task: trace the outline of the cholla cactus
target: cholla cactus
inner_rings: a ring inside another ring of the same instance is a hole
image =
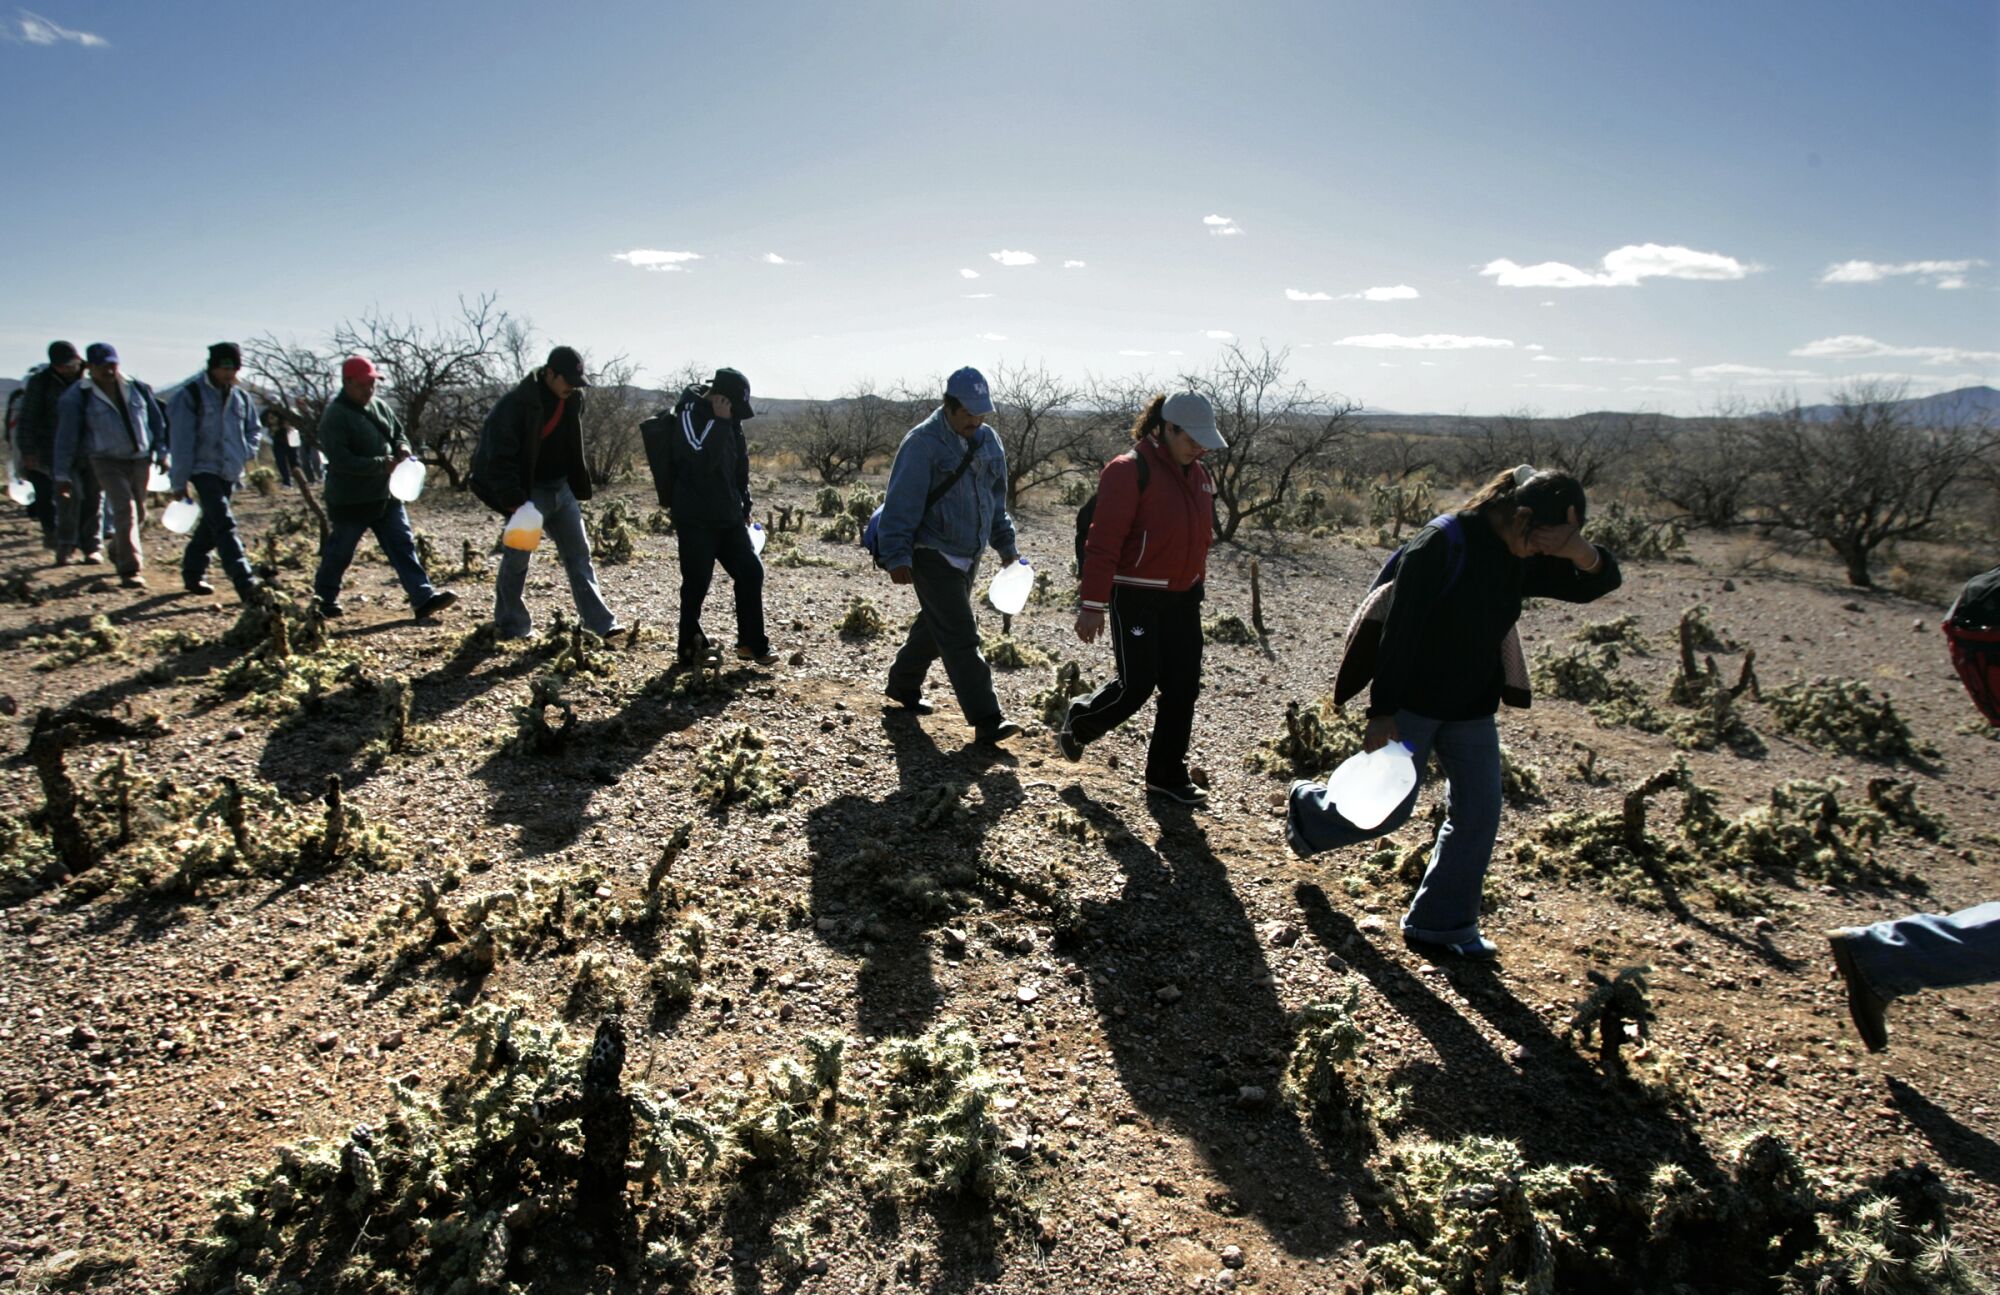
[[[879,610],[871,601],[859,595],[851,597],[844,614],[836,629],[843,639],[871,639],[879,637],[886,632],[887,626]]]
[[[719,806],[742,802],[755,813],[767,813],[781,805],[792,794],[791,776],[771,758],[764,735],[748,725],[737,726],[712,742],[696,756],[695,794]]]
[[[1282,731],[1260,742],[1248,758],[1249,766],[1261,772],[1290,777],[1319,777],[1361,749],[1364,728],[1360,718],[1335,706],[1330,696],[1304,707],[1295,700],[1287,702]]]
[[[1581,1003],[1565,1031],[1566,1042],[1580,1035],[1587,1041],[1595,1033],[1600,1064],[1609,1072],[1623,1075],[1626,1067],[1620,1051],[1629,1042],[1627,1026],[1640,1042],[1647,1039],[1655,1016],[1645,977],[1651,967],[1642,964],[1621,968],[1612,978],[1594,970],[1586,974],[1596,988]]]
[[[1935,749],[1916,740],[1888,698],[1878,700],[1867,684],[1849,678],[1820,678],[1788,684],[1768,694],[1767,703],[1781,728],[1803,740],[1832,751],[1869,759],[1925,764],[1938,758]]]
[[[1258,640],[1257,635],[1238,615],[1231,613],[1210,620],[1203,625],[1204,642],[1229,645],[1254,646]]]
[[[1032,700],[1032,704],[1046,725],[1052,728],[1060,727],[1066,715],[1070,700],[1094,690],[1082,680],[1080,665],[1074,661],[1066,661],[1055,668],[1051,686],[1037,693]]]
[[[843,506],[843,498],[836,486],[822,486],[814,495],[814,513],[821,518],[829,518],[841,513]]]
[[[1360,1000],[1359,986],[1350,985],[1344,999],[1313,1004],[1296,1013],[1294,1047],[1283,1078],[1284,1093],[1305,1119],[1326,1135],[1360,1133],[1369,1126],[1356,1065],[1367,1037],[1354,1015]]]

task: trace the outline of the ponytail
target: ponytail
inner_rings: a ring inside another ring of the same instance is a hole
[[[1566,523],[1570,509],[1574,508],[1579,522],[1586,518],[1587,505],[1583,487],[1570,474],[1557,470],[1536,471],[1531,465],[1524,464],[1503,470],[1489,480],[1462,506],[1462,510],[1484,513],[1490,510],[1504,510],[1510,513],[1517,508],[1529,508],[1535,525],[1553,525]]]
[[[1135,443],[1149,436],[1157,436],[1163,433],[1166,422],[1162,411],[1167,398],[1163,393],[1154,396],[1138,415],[1131,429],[1131,438]]]

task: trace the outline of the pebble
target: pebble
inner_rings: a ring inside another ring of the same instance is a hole
[[[392,1051],[402,1046],[405,1041],[405,1033],[399,1029],[390,1031],[379,1040],[378,1047],[384,1051]]]
[[[1161,986],[1155,993],[1156,1000],[1163,1004],[1172,1004],[1179,1001],[1183,995],[1181,990],[1175,985],[1169,984]]]
[[[1231,1245],[1225,1247],[1220,1253],[1220,1259],[1224,1266],[1231,1269],[1242,1269],[1245,1264],[1245,1258],[1240,1246]]]
[[[314,1041],[314,1045],[317,1050],[323,1052],[330,1051],[339,1041],[339,1034],[334,1031],[327,1031],[317,1036]]]
[[[1269,942],[1276,947],[1290,947],[1296,944],[1301,937],[1301,931],[1296,925],[1287,922],[1273,924],[1268,933]]]
[[[1028,1004],[1035,1002],[1039,996],[1039,990],[1033,984],[1024,984],[1017,989],[1015,996],[1019,1003]]]
[[[1356,925],[1358,930],[1365,935],[1378,934],[1385,930],[1385,922],[1380,916],[1369,916],[1361,919]]]
[[[1239,1088],[1237,1100],[1239,1106],[1249,1109],[1261,1107],[1268,1101],[1268,1093],[1265,1088],[1255,1085],[1244,1085]]]

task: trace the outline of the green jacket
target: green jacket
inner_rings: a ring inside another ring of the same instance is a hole
[[[367,520],[379,515],[389,498],[388,477],[398,455],[414,452],[398,418],[385,402],[376,398],[363,407],[341,393],[326,406],[318,425],[320,447],[327,460],[323,495],[330,517],[339,520]]]

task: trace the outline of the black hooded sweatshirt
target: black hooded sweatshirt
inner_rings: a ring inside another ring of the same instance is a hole
[[[664,438],[667,449],[667,480],[659,483],[661,497],[667,500],[675,525],[744,525],[751,513],[748,454],[739,419],[717,419],[707,398],[706,387],[686,387],[671,413]]]

